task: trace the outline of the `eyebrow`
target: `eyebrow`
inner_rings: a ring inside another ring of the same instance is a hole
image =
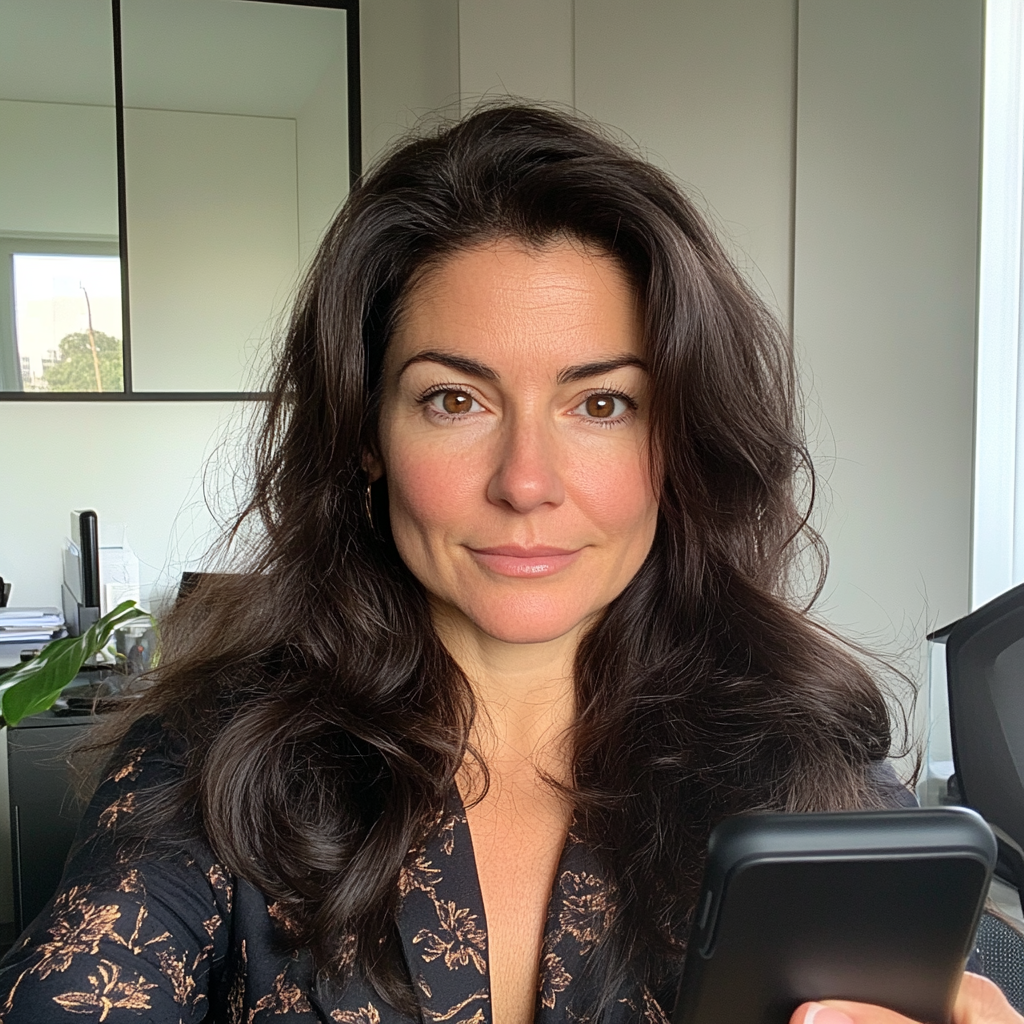
[[[499,381],[499,376],[496,371],[475,360],[465,357],[433,350],[418,353],[405,361],[400,368],[397,377],[400,378],[411,365],[421,362],[434,362],[454,370],[493,382]]]
[[[634,366],[646,372],[647,368],[643,360],[638,357],[629,355],[606,360],[577,365],[568,367],[559,372],[556,379],[558,384],[570,383],[596,376],[602,375],[627,366]]]
[[[466,357],[434,350],[417,353],[405,361],[399,369],[398,375],[399,379],[411,365],[422,362],[433,362],[487,381],[496,382],[501,378],[496,371],[480,362]],[[627,366],[634,366],[646,372],[647,368],[643,360],[634,355],[625,355],[620,357],[566,367],[557,374],[556,381],[559,385],[570,383],[605,374]]]

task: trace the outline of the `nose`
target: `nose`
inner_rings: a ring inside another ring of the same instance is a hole
[[[565,494],[559,463],[558,445],[554,432],[542,417],[523,414],[510,418],[503,427],[496,466],[489,480],[487,495],[489,501],[520,513],[527,513],[546,504],[556,506],[563,502]]]

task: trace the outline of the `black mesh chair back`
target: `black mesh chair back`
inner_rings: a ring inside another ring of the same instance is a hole
[[[998,984],[1013,1007],[1019,1012],[1024,1011],[1024,935],[1012,924],[1001,917],[991,913],[983,913],[975,942],[974,963],[969,964],[969,969],[977,970]]]
[[[1000,860],[996,873],[1024,892],[1024,692],[1024,584],[1012,589],[928,638],[945,643],[951,735],[956,778],[962,802],[978,811],[993,827],[999,841]]]

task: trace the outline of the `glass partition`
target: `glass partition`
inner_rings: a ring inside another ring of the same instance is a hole
[[[110,397],[220,396],[261,391],[272,344],[303,268],[359,170],[357,0],[266,0],[0,0],[0,374],[0,397],[55,397],[61,393]]]

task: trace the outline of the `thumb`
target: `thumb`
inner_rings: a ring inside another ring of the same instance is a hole
[[[913,1024],[909,1019],[893,1011],[878,1006],[849,1001],[829,1000],[828,1001],[803,1004],[791,1017],[790,1024]]]
[[[790,1018],[790,1024],[855,1024],[854,1020],[846,1014],[831,1007],[818,1002],[802,1004]]]

